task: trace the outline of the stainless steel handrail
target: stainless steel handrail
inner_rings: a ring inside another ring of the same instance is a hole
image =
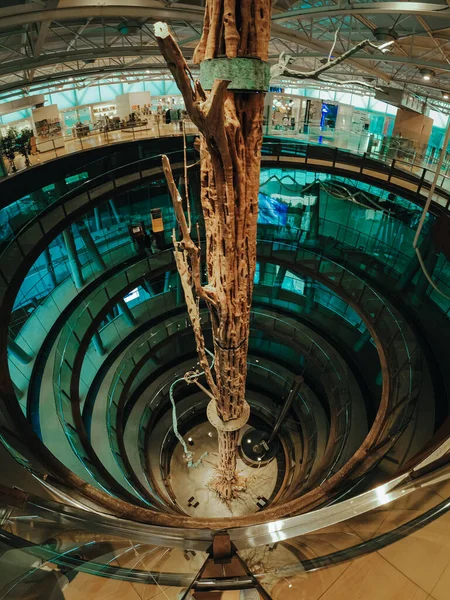
[[[279,542],[322,529],[368,512],[411,494],[415,491],[432,485],[450,479],[450,467],[446,465],[435,472],[415,479],[411,479],[412,471],[406,472],[375,488],[338,504],[332,505],[303,514],[258,525],[227,529],[231,539],[238,550]],[[98,512],[88,508],[71,507],[52,501],[29,496],[25,502],[21,500],[21,508],[29,507],[32,512],[66,525],[71,524],[79,528],[81,524],[92,532],[99,532],[127,538],[139,542],[171,547],[207,551],[216,532],[212,529],[173,528],[134,522]],[[450,438],[417,465],[415,471],[431,464],[450,450]],[[59,490],[47,482],[41,482],[57,496],[61,496]]]

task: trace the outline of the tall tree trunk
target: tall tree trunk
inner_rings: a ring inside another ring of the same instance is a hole
[[[256,92],[235,92],[227,90],[229,82],[217,80],[208,95],[193,78],[175,41],[162,24],[156,24],[155,31],[160,49],[184,97],[187,111],[202,134],[200,153],[201,171],[201,200],[206,232],[206,255],[208,282],[206,286],[201,285],[199,262],[199,249],[192,241],[183,212],[181,199],[173,182],[168,161],[163,161],[182,235],[181,241],[175,241],[177,262],[196,339],[200,360],[213,396],[218,417],[215,422],[219,437],[219,462],[212,486],[223,500],[229,503],[241,490],[236,471],[238,431],[232,431],[233,423],[242,425],[248,416],[245,395],[250,314],[256,259],[256,240],[264,94]],[[194,56],[195,63],[220,57],[252,57],[267,61],[270,30],[271,0],[209,0],[206,5],[203,34]],[[214,378],[208,367],[198,314],[198,299],[205,300],[211,315],[214,346]]]

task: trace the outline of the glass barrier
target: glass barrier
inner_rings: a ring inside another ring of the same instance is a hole
[[[107,533],[104,517],[71,508],[65,516],[57,503],[30,498],[16,507],[14,500],[7,505],[1,503],[0,566],[3,597],[24,598],[24,590],[37,592],[63,590],[64,596],[77,598],[79,594],[102,597],[103,592],[127,594],[128,587],[119,587],[119,582],[148,585],[137,588],[148,598],[158,594],[175,600],[191,586],[195,591],[228,590],[262,586],[267,598],[315,600],[319,595],[339,600],[354,596],[372,600],[382,598],[413,597],[424,598],[433,590],[433,598],[445,598],[449,546],[447,532],[449,521],[449,468],[442,465],[417,478],[398,478],[389,484],[381,485],[339,505],[256,527],[236,528],[229,530],[247,577],[236,577],[237,573],[216,564],[205,570],[211,533],[204,530],[161,529],[161,541],[152,545],[148,540],[158,528],[140,524],[124,526],[127,522],[120,519],[114,533]],[[84,512],[83,529],[76,517]],[[164,544],[164,534],[171,536]]]
[[[58,137],[33,144],[32,152],[28,155],[29,166],[24,157],[17,153],[14,162],[15,170],[9,164],[8,175],[13,175],[17,172],[46,162],[70,154],[98,147],[130,141],[137,141],[145,139],[178,136],[182,135],[183,129],[189,135],[198,133],[196,126],[189,120],[185,120],[168,124],[150,120],[142,124],[131,123],[125,127],[121,126],[113,129],[106,125],[98,129],[82,128],[83,134],[79,128],[74,128],[73,135]]]
[[[266,137],[262,151],[262,166],[275,160],[283,164],[283,157],[296,157],[299,162],[309,166],[311,171],[331,168],[355,173],[354,177],[358,178],[358,173],[387,184],[400,188],[406,196],[414,200],[414,194],[418,194],[422,197],[427,197],[430,189],[430,184],[434,177],[433,169],[420,166],[404,169],[402,162],[395,159],[387,162],[372,157],[365,154],[360,155],[335,147],[314,146],[310,144],[306,145],[281,139],[277,142]],[[443,173],[438,179],[436,191],[433,195],[432,200],[447,210],[450,202],[450,177]]]
[[[413,389],[410,384],[405,389],[405,383],[411,380],[413,375],[417,380],[417,372],[412,373],[409,364],[410,356],[406,350],[400,362],[397,360],[395,364],[400,366],[397,375],[398,377],[401,372],[401,382],[404,387],[394,386],[395,391],[397,395],[397,400],[392,402],[389,408],[390,426],[395,425],[395,437],[401,433],[411,411],[414,405],[412,399],[417,391],[418,381]],[[404,339],[404,335],[397,323],[390,310],[386,307],[385,303],[375,297],[375,302],[381,302],[378,309],[374,311],[374,298],[371,290],[366,286],[359,283],[356,287],[356,291],[359,297],[361,305],[366,308],[378,324],[384,323],[388,314],[395,322],[387,326],[388,338],[388,348],[392,348],[396,358],[398,359],[400,353],[398,341]],[[344,272],[340,266],[327,261],[327,269],[331,264],[333,277],[340,271],[341,273],[340,280],[344,282]],[[60,360],[60,364],[64,365],[61,369],[60,378],[67,376],[66,381],[70,382],[71,372],[70,370],[63,376],[63,370],[67,367]],[[282,245],[284,250],[288,249],[292,250],[292,246],[274,244],[278,251]],[[86,320],[85,329],[91,321],[91,314]],[[319,271],[325,272],[326,270],[320,266],[325,264],[322,262],[319,266]],[[409,342],[411,346],[416,343],[412,336]],[[408,369],[409,376],[404,378],[405,373],[404,368]],[[393,346],[392,339],[397,337],[399,338]],[[393,439],[388,437],[386,442],[391,443]],[[354,281],[351,288],[354,293]],[[64,392],[68,398],[68,391]],[[384,311],[387,316],[382,316]],[[352,278],[346,283],[350,283]]]
[[[92,461],[86,453],[85,445],[79,437],[73,413],[73,406],[72,373],[80,344],[93,319],[103,310],[104,305],[112,299],[119,290],[131,289],[139,278],[143,277],[152,270],[152,263],[148,257],[116,274],[113,280],[109,280],[91,294],[87,299],[83,301],[81,310],[70,315],[62,332],[56,349],[53,370],[53,380],[56,414],[73,451],[80,459],[82,466],[91,465]],[[80,389],[87,389],[99,366],[99,361],[94,359],[93,354],[87,353],[84,357],[79,373]],[[119,343],[127,334],[127,328],[123,329],[117,319],[113,319],[106,327],[114,329],[114,344]],[[145,319],[151,319],[154,315],[151,299],[137,305],[144,311]],[[142,496],[130,483],[129,477],[121,471],[123,485],[139,497],[143,502],[148,503]],[[162,310],[167,310],[166,301],[163,295]],[[49,444],[44,437],[44,443]],[[105,339],[105,332],[101,335]]]
[[[119,537],[90,535],[86,532],[56,531],[50,539],[32,543],[8,531],[16,527],[9,525],[20,518],[25,524],[30,517],[10,513],[4,525],[5,529],[0,538],[2,553],[0,559],[0,598],[44,597],[53,599],[76,598],[82,595],[94,598],[99,595],[126,596],[130,594],[149,599],[163,596],[171,600],[177,600],[192,585],[208,556],[206,552],[192,549],[183,550],[134,542]],[[34,521],[39,529],[39,518]]]
[[[432,156],[424,148],[420,150],[403,148],[401,142],[405,140],[365,133],[360,134],[337,130],[330,130],[324,131],[318,127],[305,133],[301,133],[267,125],[264,129],[265,136],[276,137],[288,141],[296,141],[306,145],[336,148],[354,154],[369,157],[390,165],[394,164],[399,169],[413,173],[420,173],[422,169],[426,170],[425,179],[431,180],[435,172],[436,166],[439,160],[439,152]],[[450,162],[446,156],[440,171],[439,185],[449,190],[448,175],[450,168]]]
[[[290,344],[294,344],[302,356],[302,365],[297,368],[298,373],[308,373],[312,369],[317,372],[316,379],[322,378],[329,401],[335,408],[332,412],[332,430],[337,441],[328,443],[334,454],[328,454],[323,467],[331,472],[335,469],[346,443],[350,422],[350,391],[348,385],[348,373],[342,371],[343,366],[330,357],[331,347],[326,352],[322,347],[294,322],[281,319],[254,309],[251,319],[250,347],[252,348],[253,331],[258,332],[260,323],[264,330],[268,327],[280,335],[285,329],[290,338]],[[128,395],[145,383],[158,366],[151,362],[155,349],[172,334],[180,335],[184,329],[189,330],[190,325],[187,319],[183,318],[167,321],[170,325],[159,324],[141,336],[121,359],[120,367],[115,371],[108,393],[109,401],[106,416],[108,434],[113,454],[118,457],[124,449],[122,436],[123,432],[119,422],[123,419],[124,405],[129,397],[123,395],[125,389]],[[135,416],[135,433],[140,438],[130,446],[139,448],[140,458],[140,467],[148,480],[145,436],[156,409],[162,402],[162,397],[168,403],[168,389],[178,375],[171,374],[167,382],[152,397],[151,402],[146,398],[144,404],[141,408],[142,416],[140,420]],[[312,466],[316,458],[317,434],[317,426],[314,421],[314,412],[308,402],[308,398],[304,397],[301,404],[309,418],[299,423],[303,430],[303,438],[309,442],[308,452],[304,452],[303,458],[307,457],[302,470],[305,482],[309,477]],[[278,375],[275,377],[283,381],[284,389],[279,389],[278,383],[274,393],[282,398],[292,385]],[[202,318],[205,328],[209,323],[208,313],[202,312]],[[256,347],[261,350],[262,338],[258,336]],[[127,384],[127,379],[132,374],[133,386]],[[329,474],[317,474],[325,480]],[[141,363],[141,368],[136,372],[137,363]],[[149,356],[146,362],[142,363],[142,359]],[[259,369],[256,363],[252,369]],[[130,414],[129,406],[126,413]],[[270,335],[265,337],[270,341]],[[161,450],[161,456],[165,453]]]
[[[425,195],[429,187],[430,173],[428,169],[423,169],[420,173],[406,174],[400,170],[395,171],[395,160],[389,167],[364,155],[362,157],[332,148],[326,155],[327,148],[320,147],[306,146],[299,143],[291,143],[283,141],[277,142],[266,140],[263,146],[263,165],[265,155],[269,155],[273,158],[284,156],[294,156],[303,157],[306,162],[311,162],[311,168],[314,169],[314,160],[328,159],[334,167],[338,161],[348,165],[359,164],[363,173],[366,168],[386,181],[403,185],[407,189]],[[3,236],[7,239],[11,237],[11,229],[17,230],[33,214],[40,211],[54,201],[56,197],[71,191],[66,183],[66,179],[71,180],[68,175],[60,185],[51,185],[35,192],[33,199],[29,196],[4,209],[7,215],[0,216],[0,220],[6,225],[3,229]],[[120,151],[113,155],[97,160],[102,166],[101,173],[107,173],[117,168],[117,157],[121,155]],[[434,196],[434,200],[444,207],[448,206],[450,195],[445,192],[437,190]],[[136,162],[129,172],[136,171],[136,164],[140,164],[140,171],[144,171],[148,165],[149,158]],[[102,175],[94,177],[95,185],[107,184],[112,179]],[[188,148],[188,160],[196,160],[196,156],[192,148]],[[446,175],[438,186],[448,188],[448,179]],[[170,154],[177,155],[182,161],[182,152]],[[155,167],[160,166],[159,161],[155,161]],[[118,174],[121,168],[126,170],[126,166],[119,168]],[[78,184],[78,193],[82,191]],[[87,167],[92,173],[92,166]],[[59,193],[54,193],[58,187]]]
[[[288,264],[291,271],[295,270],[294,264],[298,264],[301,272],[305,273],[310,270],[313,275],[319,274],[331,287],[338,286],[349,294],[349,298],[355,298],[355,310],[366,315],[366,322],[371,322],[378,332],[381,344],[385,346],[392,377],[397,381],[392,381],[392,392],[394,396],[390,401],[390,408],[393,412],[388,420],[390,425],[397,416],[402,415],[401,422],[403,427],[407,420],[408,416],[415,405],[415,401],[421,381],[420,369],[421,359],[420,350],[412,332],[406,324],[386,301],[363,281],[337,263],[309,249],[294,247],[284,243],[259,241],[259,253],[264,255],[269,263],[272,256]],[[379,431],[377,444],[391,443],[386,438],[382,441],[388,430]]]
[[[443,573],[450,549],[447,536],[438,532],[448,529],[449,517],[446,513],[450,507],[447,480],[421,488],[407,483],[398,494],[385,491],[380,487],[378,493],[381,503],[380,507],[362,515],[349,516],[339,523],[329,526],[319,526],[317,530],[304,535],[290,537],[286,542],[277,540],[268,545],[238,551],[240,556],[272,600],[302,598],[306,600],[312,600],[321,595],[338,600],[353,597],[374,599],[411,596],[427,597],[425,590],[431,591]]]
[[[86,203],[88,211],[90,203],[101,193],[106,193],[121,185],[161,171],[161,155],[155,155],[133,162],[117,166],[117,156],[114,154],[97,160],[102,169],[99,174],[68,187],[65,183],[49,186],[50,190],[40,190],[37,198],[28,196],[0,210],[0,222],[8,223],[8,227],[4,229],[1,240],[3,244],[8,243],[24,229],[30,230],[32,225],[36,226],[34,236],[38,235],[39,228],[37,226],[38,217],[42,220],[45,214],[49,212],[49,207],[56,204],[62,212],[59,218],[66,216],[75,209]],[[176,164],[183,161],[183,150],[167,153],[172,163]],[[198,157],[193,148],[189,148],[187,153],[188,161],[195,161]],[[2,252],[8,252],[8,246]],[[92,169],[91,164],[87,168]],[[122,156],[119,151],[118,156]]]

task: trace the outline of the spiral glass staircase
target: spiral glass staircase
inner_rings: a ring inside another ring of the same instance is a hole
[[[359,592],[363,598],[440,598],[441,588],[449,578],[450,549],[418,543],[425,532],[449,529],[449,358],[450,302],[429,284],[415,256],[412,240],[432,178],[426,169],[415,170],[338,149],[266,138],[263,145],[258,246],[248,362],[247,395],[252,417],[241,433],[238,467],[249,483],[241,498],[228,506],[221,504],[207,486],[217,460],[217,435],[205,416],[208,397],[183,376],[197,366],[195,346],[170,242],[175,221],[161,167],[161,153],[168,154],[180,186],[184,186],[182,140],[177,137],[128,143],[62,158],[1,181],[0,344],[1,375],[0,598],[135,598],[274,598],[344,598],[354,571],[364,574]],[[450,294],[448,232],[450,193],[438,184],[419,244],[427,267],[440,290]],[[201,237],[198,158],[194,136],[188,138],[189,186],[192,216]],[[200,465],[190,469],[175,427]],[[156,209],[164,230],[140,238],[136,233],[150,233]],[[212,346],[208,312],[202,312],[206,343]],[[435,573],[433,588],[422,572]]]

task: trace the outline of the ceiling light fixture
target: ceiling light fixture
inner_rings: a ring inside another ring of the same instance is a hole
[[[448,92],[444,91],[442,91],[442,95],[444,100],[448,100],[450,98],[450,94]]]
[[[394,43],[398,38],[398,34],[394,29],[381,27],[376,29],[372,32],[376,40],[381,43],[378,47],[382,53],[388,53]]]
[[[434,76],[435,75],[433,71],[432,70],[423,68],[419,70],[420,75],[421,75],[423,80],[426,81],[430,81]]]

